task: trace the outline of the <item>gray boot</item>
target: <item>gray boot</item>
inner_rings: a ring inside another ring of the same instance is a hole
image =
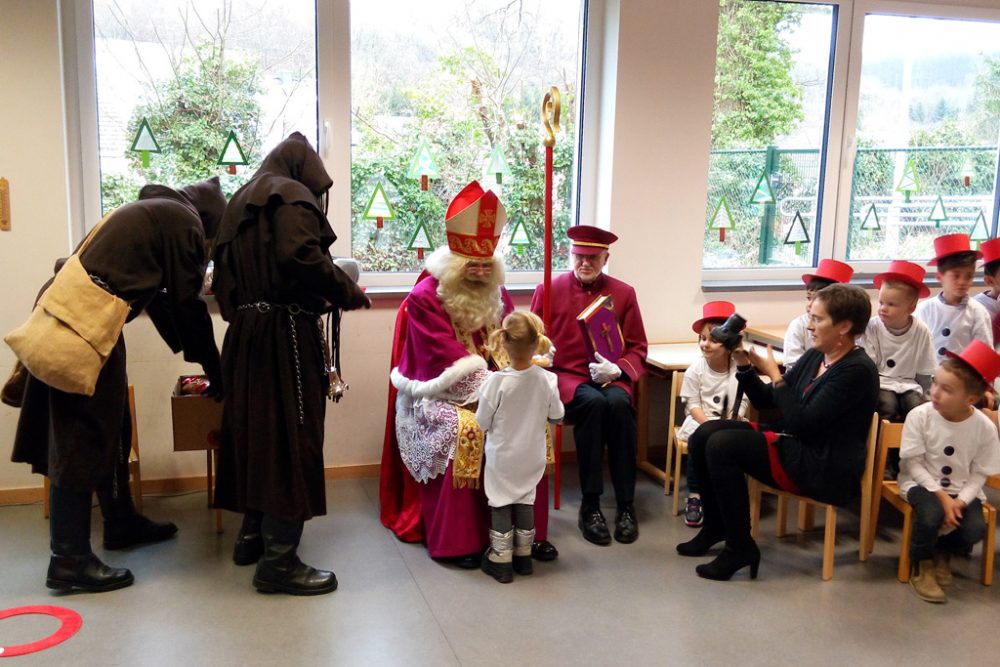
[[[513,568],[512,564],[514,531],[512,529],[504,534],[490,529],[490,546],[485,553],[481,563],[481,570],[488,574],[501,583],[510,583],[513,579]]]
[[[535,534],[535,529],[519,529],[515,528],[514,532],[513,567],[514,572],[520,575],[529,575],[533,573],[532,560],[531,552]]]

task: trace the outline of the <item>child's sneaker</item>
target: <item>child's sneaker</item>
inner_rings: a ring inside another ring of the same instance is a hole
[[[685,516],[685,522],[688,527],[700,527],[703,522],[703,511],[700,497],[696,496],[689,496],[686,501]]]

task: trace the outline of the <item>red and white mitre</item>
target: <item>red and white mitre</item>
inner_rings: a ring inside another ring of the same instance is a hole
[[[507,218],[505,209],[495,193],[489,190],[484,191],[477,181],[473,181],[462,190],[452,201],[448,208],[445,221],[447,241],[452,253],[471,259],[492,258]]]

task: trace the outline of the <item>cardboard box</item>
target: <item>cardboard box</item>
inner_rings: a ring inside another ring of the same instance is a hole
[[[174,451],[186,451],[216,449],[218,446],[222,421],[222,403],[208,397],[197,395],[181,395],[180,377],[174,387],[171,402],[174,446]]]

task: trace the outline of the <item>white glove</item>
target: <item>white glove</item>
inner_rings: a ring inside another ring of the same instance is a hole
[[[609,361],[599,354],[595,352],[596,363],[589,363],[589,371],[593,382],[604,385],[609,383],[617,379],[621,376],[622,372],[618,365]]]

